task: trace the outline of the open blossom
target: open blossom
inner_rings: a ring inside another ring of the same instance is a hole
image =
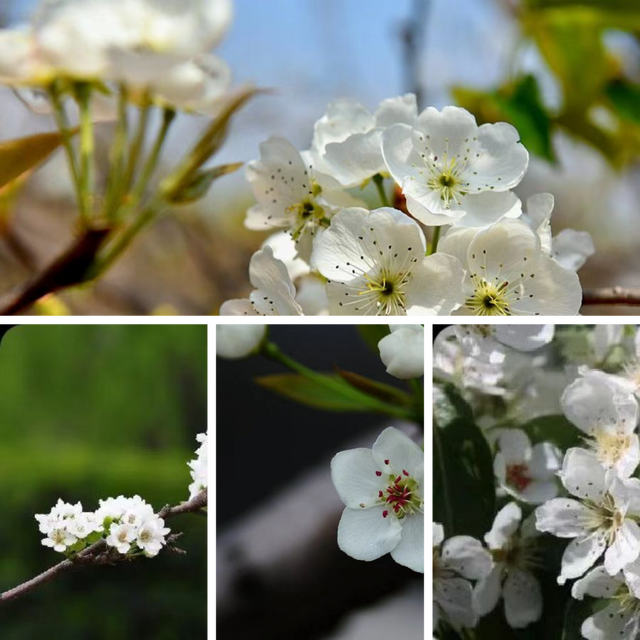
[[[164,526],[164,520],[161,518],[153,518],[143,522],[137,530],[135,542],[138,548],[142,550],[145,556],[150,557],[155,557],[166,543],[165,537],[171,530]]]
[[[268,329],[267,325],[249,324],[219,324],[216,328],[216,352],[217,356],[229,359],[238,359],[247,357],[252,354],[257,352],[267,333]]]
[[[521,213],[521,201],[510,191],[522,180],[528,165],[528,153],[520,143],[518,134],[514,127],[506,123],[486,124],[478,127],[474,116],[464,109],[446,106],[441,112],[429,106],[420,114],[415,125],[397,124],[384,131],[382,149],[388,170],[406,197],[408,210],[420,221],[428,225],[460,224],[465,226],[480,227],[493,223],[504,217],[518,217]]]
[[[320,273],[330,280],[327,290],[332,313],[342,315],[426,315],[447,314],[458,307],[461,301],[462,268],[456,259],[441,253],[425,257],[426,245],[424,234],[416,222],[398,210],[384,207],[370,212],[356,207],[343,210],[333,218],[331,226],[317,242],[314,259]]]
[[[562,538],[572,538],[563,555],[561,573],[557,580],[562,585],[566,580],[581,577],[604,553],[604,567],[610,575],[615,575],[626,566],[636,560],[640,554],[640,528],[634,519],[640,517],[640,486],[632,481],[623,482],[610,470],[605,470],[593,454],[583,449],[574,448],[567,450],[560,477],[565,488],[574,498],[557,498],[549,501],[536,509],[537,529]]]
[[[400,123],[414,125],[417,115],[417,107],[415,94],[406,95],[384,100],[373,115],[361,104],[348,99],[341,99],[329,104],[325,115],[315,123],[312,143],[310,151],[315,166],[333,177],[344,187],[355,187],[361,185],[374,176],[386,172],[381,145],[383,131],[391,125]]]
[[[482,617],[494,609],[502,596],[504,603],[504,609],[507,622],[513,628],[523,628],[541,618],[543,605],[540,583],[532,572],[535,562],[534,538],[537,534],[534,527],[528,527],[526,521],[521,528],[522,511],[516,503],[511,502],[501,509],[496,516],[491,531],[484,536],[494,561],[492,571],[477,583],[473,595],[474,608]]]
[[[424,327],[420,325],[390,325],[390,334],[384,337],[378,344],[381,359],[387,368],[387,373],[401,379],[417,378],[424,375]]]
[[[231,300],[224,303],[220,310],[220,315],[256,315],[260,316],[283,315],[302,315],[302,309],[295,298],[296,290],[290,278],[286,267],[283,262],[274,258],[271,247],[266,246],[252,256],[249,269],[250,282],[256,288],[250,295],[248,299]]]
[[[109,534],[106,539],[107,545],[108,545],[117,549],[119,553],[126,554],[130,551],[132,544],[135,540],[136,536],[136,528],[132,525],[125,523],[117,524],[115,523],[110,526]]]
[[[331,475],[333,483],[341,499],[346,506],[338,528],[338,546],[348,555],[359,560],[372,561],[390,552],[395,562],[424,574],[424,454],[421,448],[407,436],[392,426],[382,432],[371,449],[361,448],[340,452],[331,460]]]
[[[474,628],[479,616],[473,605],[473,589],[471,581],[484,579],[491,571],[493,564],[491,556],[478,540],[469,536],[454,536],[444,541],[444,530],[441,524],[433,523],[432,527],[433,563],[433,627],[434,631],[442,621],[455,629]]]
[[[208,439],[206,433],[201,433],[196,437],[200,445],[196,451],[196,458],[187,463],[191,470],[191,474],[193,482],[189,485],[190,498],[194,497],[208,487]]]
[[[575,272],[564,268],[551,258],[541,253],[539,237],[521,220],[506,220],[481,230],[452,227],[438,246],[438,250],[458,258],[466,272],[464,283],[464,303],[459,313],[484,316],[536,315],[577,315],[581,304],[582,294],[579,280]]]

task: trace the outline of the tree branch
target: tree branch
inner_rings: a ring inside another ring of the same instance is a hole
[[[41,585],[51,581],[60,574],[75,566],[82,565],[94,565],[115,564],[119,562],[130,561],[134,558],[118,554],[113,554],[103,538],[78,553],[72,558],[66,559],[31,579],[15,587],[0,594],[0,603],[16,599],[28,593]],[[188,501],[175,506],[166,505],[158,512],[157,516],[165,519],[186,513],[202,513],[208,502],[207,490],[204,490]],[[173,534],[167,538],[167,546],[180,553],[181,550],[174,548],[174,544],[181,534]]]
[[[616,287],[592,289],[585,289],[583,293],[583,305],[617,305],[640,306],[640,288],[625,288],[616,286]]]

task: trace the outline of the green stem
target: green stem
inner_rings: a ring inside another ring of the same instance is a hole
[[[61,134],[63,146],[64,147],[76,195],[77,204],[82,215],[82,195],[79,178],[77,162],[72,142],[72,133],[61,98],[60,94],[55,84],[49,88],[49,95],[53,109],[53,112],[56,124]]]
[[[427,255],[431,255],[436,253],[441,233],[441,226],[436,226],[434,229],[432,241],[430,245],[428,250]]]
[[[346,385],[342,382],[308,368],[282,352],[276,344],[266,341],[262,346],[262,353],[265,357],[278,362],[287,368],[327,388],[344,393]],[[362,402],[363,407],[377,412],[396,417],[417,421],[419,417],[410,409],[393,405],[368,395],[354,388],[348,388],[351,397]]]
[[[94,151],[95,153],[93,123],[91,117],[90,103],[91,87],[88,83],[83,83],[77,86],[76,97],[80,112],[80,156],[79,179],[82,201],[81,211],[86,220],[90,214],[94,180],[93,169]]]
[[[123,191],[128,191],[133,181],[139,157],[143,147],[149,123],[151,104],[146,98],[143,104],[140,108],[139,118],[135,135],[130,148],[129,158],[126,167],[123,180]]]
[[[124,85],[120,87],[118,109],[118,122],[114,141],[111,152],[110,165],[111,163],[105,208],[105,215],[110,222],[115,220],[122,192],[122,186],[124,171],[124,158],[128,140],[128,121],[127,117],[128,91]]]
[[[442,445],[439,434],[439,428],[435,423],[433,426],[433,446],[434,458],[434,473],[438,470],[440,477],[440,482],[442,483],[443,499],[444,502],[443,507],[444,510],[442,523],[447,536],[451,536],[454,529],[452,504],[446,473],[444,469],[444,453],[442,449]]]
[[[377,174],[373,177],[373,181],[376,186],[381,202],[383,207],[389,207],[390,205],[386,192],[384,188],[384,180],[383,175]]]

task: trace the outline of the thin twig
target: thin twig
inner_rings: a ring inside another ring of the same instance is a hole
[[[640,288],[625,288],[617,286],[607,288],[585,289],[583,293],[583,305],[617,305],[640,306]]]
[[[426,24],[430,0],[413,0],[410,16],[402,27],[401,35],[403,47],[403,67],[405,76],[404,83],[406,90],[415,94],[419,110],[423,108],[426,97],[426,91],[422,77],[422,61],[421,56],[424,49]]]
[[[71,559],[66,559],[31,579],[15,587],[0,594],[0,603],[18,598],[46,583],[51,581],[60,574],[75,566],[84,565],[93,565],[114,564],[120,561],[128,561],[133,558],[124,555],[120,557],[113,555],[107,547],[105,539],[101,539],[80,552]],[[167,505],[160,510],[158,517],[165,519],[186,513],[201,513],[207,505],[207,490],[203,490],[193,498],[181,504],[174,506]],[[167,542],[172,546],[178,538],[174,533]]]

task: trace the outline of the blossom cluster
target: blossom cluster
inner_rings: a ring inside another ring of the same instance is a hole
[[[383,100],[374,113],[352,100],[339,100],[329,105],[326,113],[315,123],[310,148],[301,152],[285,139],[275,136],[260,144],[260,158],[248,164],[247,177],[257,203],[248,210],[245,223],[249,229],[275,231],[250,260],[249,275],[254,290],[247,299],[227,301],[221,308],[222,315],[449,315],[453,312],[470,315],[576,315],[581,305],[581,286],[576,272],[595,249],[588,233],[566,230],[552,238],[550,221],[555,199],[548,193],[532,195],[524,207],[513,191],[527,172],[529,157],[514,126],[504,123],[478,125],[472,113],[450,105],[440,111],[430,106],[419,114],[414,94]]]
[[[191,471],[191,476],[193,481],[189,486],[190,498],[193,498],[208,487],[208,433],[202,433],[195,436],[200,445],[196,451],[196,458],[187,463]]]
[[[456,629],[475,627],[480,617],[493,610],[502,596],[506,620],[513,628],[525,627],[543,617],[545,595],[538,579],[540,572],[553,572],[560,586],[571,582],[570,598],[582,600],[587,596],[598,600],[580,624],[580,634],[589,640],[636,639],[640,630],[640,482],[638,475],[640,448],[638,434],[640,379],[640,332],[635,326],[465,325],[447,328],[438,335],[434,347],[434,371],[436,403],[447,385],[454,385],[473,411],[475,420],[493,455],[496,502],[504,505],[495,516],[493,527],[485,537],[486,547],[469,536],[454,536],[446,541],[441,527],[434,528],[434,605],[439,617],[434,624],[446,624]],[[541,565],[539,552],[552,536],[567,543],[558,567]],[[542,434],[531,425],[542,424],[553,425]]]
[[[164,520],[156,515],[152,507],[137,495],[132,498],[121,496],[100,501],[98,510],[91,512],[85,512],[80,502],[75,504],[66,503],[59,499],[57,503],[48,514],[37,514],[35,517],[39,524],[39,529],[46,537],[42,540],[42,544],[66,555],[71,555],[104,538],[107,546],[123,555],[155,557],[166,544],[166,537],[170,530],[164,526]]]
[[[100,84],[104,87],[126,85],[131,101],[149,100],[156,104],[189,111],[211,112],[230,81],[230,73],[225,63],[209,51],[220,42],[230,23],[232,10],[231,0],[187,0],[181,3],[149,0],[42,0],[38,6],[30,23],[21,28],[0,30],[0,83],[37,92],[49,89],[55,82]]]

